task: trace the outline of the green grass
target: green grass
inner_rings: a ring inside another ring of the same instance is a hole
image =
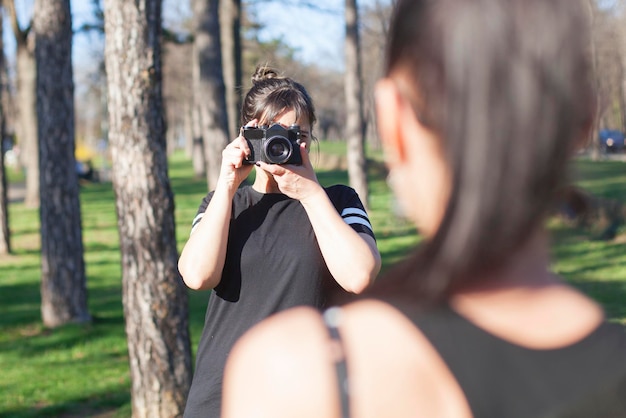
[[[53,330],[46,329],[41,325],[39,286],[40,275],[39,230],[38,212],[24,207],[20,202],[9,205],[13,255],[0,259],[0,396],[0,417],[82,417],[105,413],[107,417],[130,417],[129,376],[121,297],[121,269],[113,190],[110,184],[86,184],[81,187],[81,199],[90,311],[94,317],[94,324],[83,326],[68,326]],[[588,231],[574,229],[556,219],[551,225],[555,238],[554,252],[555,256],[554,269],[601,302],[612,320],[626,323],[626,249],[622,239],[606,242],[591,240]],[[370,216],[375,229],[385,268],[404,256],[420,239],[410,223],[390,215],[394,209],[393,200],[384,180],[385,174],[380,165],[373,164],[370,179]],[[175,154],[170,161],[170,176],[176,200],[177,245],[180,251],[188,235],[190,223],[206,190],[205,181],[192,178],[191,165],[181,154]],[[580,162],[578,181],[593,193],[625,201],[625,164],[608,162],[594,163]],[[203,323],[208,292],[190,292],[190,322],[193,350],[197,346]],[[343,171],[322,171],[317,174],[320,182],[326,185],[347,182],[347,173]],[[326,153],[341,153],[343,144],[322,143],[319,148]]]

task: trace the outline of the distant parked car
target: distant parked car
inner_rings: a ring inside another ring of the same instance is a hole
[[[623,132],[618,130],[611,130],[605,129],[599,131],[599,137],[600,145],[601,149],[605,152],[619,152],[623,150],[625,145],[625,136]]]

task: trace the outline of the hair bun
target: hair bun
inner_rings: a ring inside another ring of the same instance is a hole
[[[272,68],[266,65],[257,65],[255,72],[251,77],[253,85],[254,85],[265,80],[279,78],[278,72]]]

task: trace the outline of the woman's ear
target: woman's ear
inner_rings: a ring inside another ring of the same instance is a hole
[[[402,98],[399,93],[396,84],[389,78],[385,78],[378,81],[375,88],[376,109],[378,132],[381,139],[384,150],[388,163],[392,164],[405,162],[407,155],[403,135],[403,125],[402,116],[404,113],[402,107]]]

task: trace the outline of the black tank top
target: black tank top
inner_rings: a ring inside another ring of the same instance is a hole
[[[626,330],[617,324],[603,323],[584,339],[572,345],[557,349],[539,350],[525,348],[500,339],[475,325],[447,306],[432,311],[419,313],[414,309],[404,307],[398,304],[398,308],[413,322],[428,339],[446,363],[464,392],[474,417],[512,418],[523,417],[585,417],[589,418],[610,417],[626,417]]]
[[[424,313],[399,303],[393,305],[406,315],[428,339],[452,372],[463,391],[475,418],[626,418],[626,330],[617,324],[603,323],[587,337],[572,345],[558,349],[544,350],[529,349],[505,341],[476,326],[447,306]],[[343,417],[349,417],[349,393],[345,384],[340,384],[340,391]],[[345,365],[337,364],[338,381],[343,383],[347,380]],[[333,339],[338,340],[337,323],[326,320]]]

